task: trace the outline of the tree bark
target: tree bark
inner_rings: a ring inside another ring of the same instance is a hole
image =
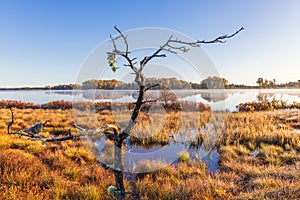
[[[144,102],[144,98],[146,90],[146,87],[143,85],[141,85],[139,89],[139,94],[136,104],[135,102],[135,107],[131,115],[131,119],[129,121],[127,126],[122,132],[119,136],[122,141],[126,139],[129,135],[131,131],[135,124],[136,120],[138,116],[142,106]]]
[[[116,138],[114,141],[115,144],[114,149],[114,166],[113,173],[114,171],[115,180],[117,191],[116,196],[117,200],[122,200],[125,198],[125,194],[124,179],[123,165],[122,160],[122,142],[124,141],[119,138]]]
[[[122,150],[122,144],[124,140],[128,137],[135,123],[143,103],[145,91],[145,87],[143,84],[141,87],[140,85],[139,95],[134,109],[127,127],[126,128],[122,133],[118,135],[119,134],[115,132],[114,143],[114,167],[113,171],[114,173],[116,186],[117,190],[116,197],[119,200],[123,200],[125,197],[126,191],[125,193],[124,180],[124,167],[122,161],[123,161]]]

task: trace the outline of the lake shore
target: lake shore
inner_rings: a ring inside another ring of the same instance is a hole
[[[245,87],[239,87],[233,88],[235,87],[223,88],[215,88],[207,89],[209,88],[193,89],[190,90],[258,90],[256,89],[265,90],[289,90],[300,89],[300,88],[294,87],[280,87],[268,88],[264,88],[256,86],[249,86]],[[47,90],[51,91],[51,90],[55,91],[74,90],[96,90],[94,89],[90,89],[72,88],[66,87],[68,88],[58,88],[40,87],[10,87],[6,88],[0,88],[0,91],[7,91],[22,90],[26,91],[37,90]],[[99,90],[121,90],[119,91],[126,90],[134,90],[132,89],[126,89],[118,88],[115,88],[111,89],[96,89]],[[186,90],[186,88],[181,89],[179,88],[173,88],[170,90]],[[155,90],[160,90],[158,89],[152,89]]]
[[[257,101],[272,101],[274,98],[281,101],[285,101],[286,103],[291,104],[294,102],[300,102],[300,89],[250,89],[242,90],[230,89],[224,90],[170,90],[171,95],[176,96],[178,101],[187,101],[200,103],[201,102],[209,106],[214,110],[221,110],[237,111],[237,106],[242,103]],[[14,100],[38,104],[46,104],[55,101],[82,102],[96,102],[101,103],[107,102],[116,103],[135,102],[136,90],[60,90],[17,90],[15,91],[0,91],[0,100]],[[159,90],[151,90],[147,93],[154,98],[161,94]]]

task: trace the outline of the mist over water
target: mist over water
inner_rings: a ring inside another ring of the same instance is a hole
[[[263,100],[271,100],[275,98],[279,100],[287,101],[287,103],[300,102],[300,89],[231,89],[229,90],[172,90],[177,97],[179,101],[184,101],[201,102],[212,107],[213,110],[223,110],[236,111],[236,106],[240,103]],[[23,91],[17,90],[12,90],[10,91],[0,91],[0,100],[16,100],[35,103],[42,104],[57,100],[72,101],[80,101],[103,102],[109,101],[110,102],[134,102],[137,92],[134,90],[65,90],[28,90]],[[154,90],[146,92],[154,97],[160,92]]]

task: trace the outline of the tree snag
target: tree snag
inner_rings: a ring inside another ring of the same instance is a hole
[[[27,129],[14,132],[10,131],[14,121],[14,113],[12,108],[10,108],[11,114],[11,121],[7,123],[7,133],[17,135],[35,140],[42,141],[43,144],[50,142],[56,142],[76,139],[85,136],[97,134],[104,134],[106,137],[114,142],[114,167],[106,166],[104,167],[109,168],[113,171],[115,178],[115,187],[108,187],[109,191],[115,195],[116,199],[121,200],[125,198],[125,195],[130,194],[132,190],[125,191],[124,182],[124,170],[122,152],[124,140],[129,136],[137,120],[137,118],[141,110],[142,105],[151,101],[145,101],[145,94],[147,90],[160,85],[156,84],[146,87],[143,71],[149,61],[155,58],[163,58],[167,56],[164,52],[170,52],[175,54],[179,51],[185,53],[189,51],[191,47],[199,47],[203,44],[225,43],[227,38],[228,39],[233,37],[245,28],[242,27],[233,34],[220,36],[212,40],[199,40],[192,42],[183,41],[179,39],[175,39],[171,35],[155,52],[150,55],[146,56],[138,62],[136,62],[137,58],[131,58],[130,56],[129,45],[126,37],[118,27],[114,26],[115,31],[119,34],[115,37],[110,36],[113,46],[113,50],[107,53],[108,63],[114,73],[119,68],[115,66],[117,57],[120,56],[126,59],[126,63],[122,66],[129,67],[135,76],[134,82],[139,86],[137,101],[133,104],[134,108],[130,118],[124,130],[119,130],[116,126],[108,124],[98,128],[88,130],[75,125],[71,125],[79,130],[79,132],[75,134],[69,134],[68,136],[48,138],[43,138],[39,134],[46,122],[44,123],[40,122]],[[120,50],[116,44],[116,40],[123,40],[125,46],[125,50]],[[139,67],[137,67],[136,64],[139,63]]]

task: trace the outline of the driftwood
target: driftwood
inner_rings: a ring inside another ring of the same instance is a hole
[[[27,138],[33,140],[37,141],[41,141],[43,145],[44,144],[50,142],[57,142],[62,141],[71,140],[85,136],[98,134],[102,134],[106,135],[106,137],[113,140],[115,134],[107,130],[113,128],[117,128],[113,125],[107,124],[107,125],[100,127],[96,129],[85,129],[79,126],[74,124],[69,125],[79,130],[79,133],[71,134],[71,129],[69,129],[69,135],[60,137],[45,138],[40,135],[42,131],[45,124],[49,122],[50,121],[42,122],[38,122],[29,128],[16,131],[14,132],[10,130],[13,128],[11,128],[14,123],[14,113],[12,108],[10,108],[11,114],[11,121],[7,123],[7,130],[8,134],[13,135],[18,135],[18,136]]]

